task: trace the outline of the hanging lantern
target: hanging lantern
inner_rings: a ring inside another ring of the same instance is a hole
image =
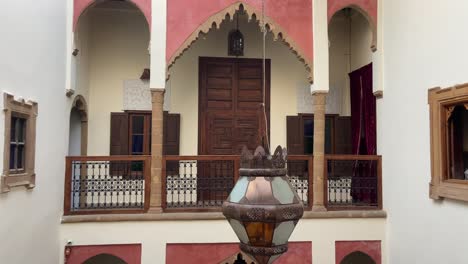
[[[236,29],[231,30],[228,35],[228,55],[231,56],[243,56],[244,54],[244,37],[242,33],[240,32],[239,27],[239,14],[236,14]]]
[[[243,56],[244,54],[244,39],[243,34],[237,29],[231,30],[228,36],[228,55],[231,56]]]
[[[304,211],[302,202],[292,187],[287,176],[286,161],[286,150],[278,146],[273,156],[266,154],[262,147],[258,147],[253,155],[244,147],[241,157],[241,167],[239,171],[240,177],[229,196],[223,205],[223,213],[240,240],[240,249],[253,258],[260,264],[270,264],[288,250],[288,240]]]

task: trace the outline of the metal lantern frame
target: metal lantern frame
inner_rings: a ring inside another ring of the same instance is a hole
[[[262,147],[258,147],[253,155],[245,147],[241,156],[241,167],[239,171],[240,177],[228,198],[223,205],[223,213],[234,230],[240,241],[240,249],[261,264],[270,264],[288,250],[288,240],[304,211],[302,202],[292,187],[287,176],[286,161],[286,149],[278,147],[272,156],[266,153]]]

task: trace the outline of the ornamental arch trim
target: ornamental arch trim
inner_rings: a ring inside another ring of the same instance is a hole
[[[261,15],[255,8],[248,4],[240,1],[239,1],[225,8],[211,16],[198,26],[180,46],[176,50],[168,59],[167,64],[167,71],[169,75],[169,70],[182,55],[202,36],[209,33],[213,29],[219,29],[223,21],[227,19],[232,20],[237,11],[242,11],[247,14],[249,21],[253,19],[261,22]],[[308,73],[307,77],[310,83],[313,81],[313,65],[311,60],[307,58],[306,54],[304,52],[299,46],[286,32],[282,27],[271,18],[265,15],[264,17],[266,28],[269,33],[273,34],[273,39],[276,40],[282,41],[298,59],[298,60],[302,62]]]

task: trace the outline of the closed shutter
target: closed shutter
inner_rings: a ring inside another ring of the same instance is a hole
[[[129,119],[127,113],[111,113],[111,123],[110,128],[111,126],[110,137],[110,155],[129,155]]]
[[[164,120],[163,143],[163,155],[179,155],[180,135],[180,114],[171,114],[167,112],[164,112]]]
[[[304,154],[303,135],[303,131],[301,119],[299,116],[287,116],[287,144],[288,154],[296,155],[300,155]]]
[[[346,117],[338,116],[340,117],[336,117],[335,122],[334,136],[335,146],[335,154],[352,154],[352,145],[351,122],[351,117]]]
[[[129,155],[129,118],[127,113],[111,113],[110,136],[110,155]],[[110,175],[115,176],[129,177],[130,173],[130,163],[126,162],[118,161],[111,161],[109,164],[109,171]]]

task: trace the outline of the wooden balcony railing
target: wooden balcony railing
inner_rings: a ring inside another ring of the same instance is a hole
[[[102,157],[94,156],[67,157],[66,162],[64,215],[83,214],[124,213],[139,213],[146,212],[149,208],[149,204],[151,177],[151,156],[106,156]]]
[[[184,210],[201,210],[206,211],[215,210],[219,210],[222,204],[229,194],[238,178],[240,160],[240,156],[215,156],[207,155],[205,156],[167,156],[163,157],[162,190],[163,195],[162,200],[164,209],[173,211]]]
[[[325,155],[325,202],[328,210],[371,210],[382,209],[382,189],[381,156],[347,155]]]
[[[162,189],[163,197],[163,208],[167,211],[184,211],[188,210],[209,211],[218,211],[231,191],[239,176],[240,156],[222,156],[206,155],[204,156],[167,156],[163,157]],[[312,156],[288,156],[288,169],[292,186],[296,189],[305,206],[309,206],[312,196],[312,165],[313,161]]]

